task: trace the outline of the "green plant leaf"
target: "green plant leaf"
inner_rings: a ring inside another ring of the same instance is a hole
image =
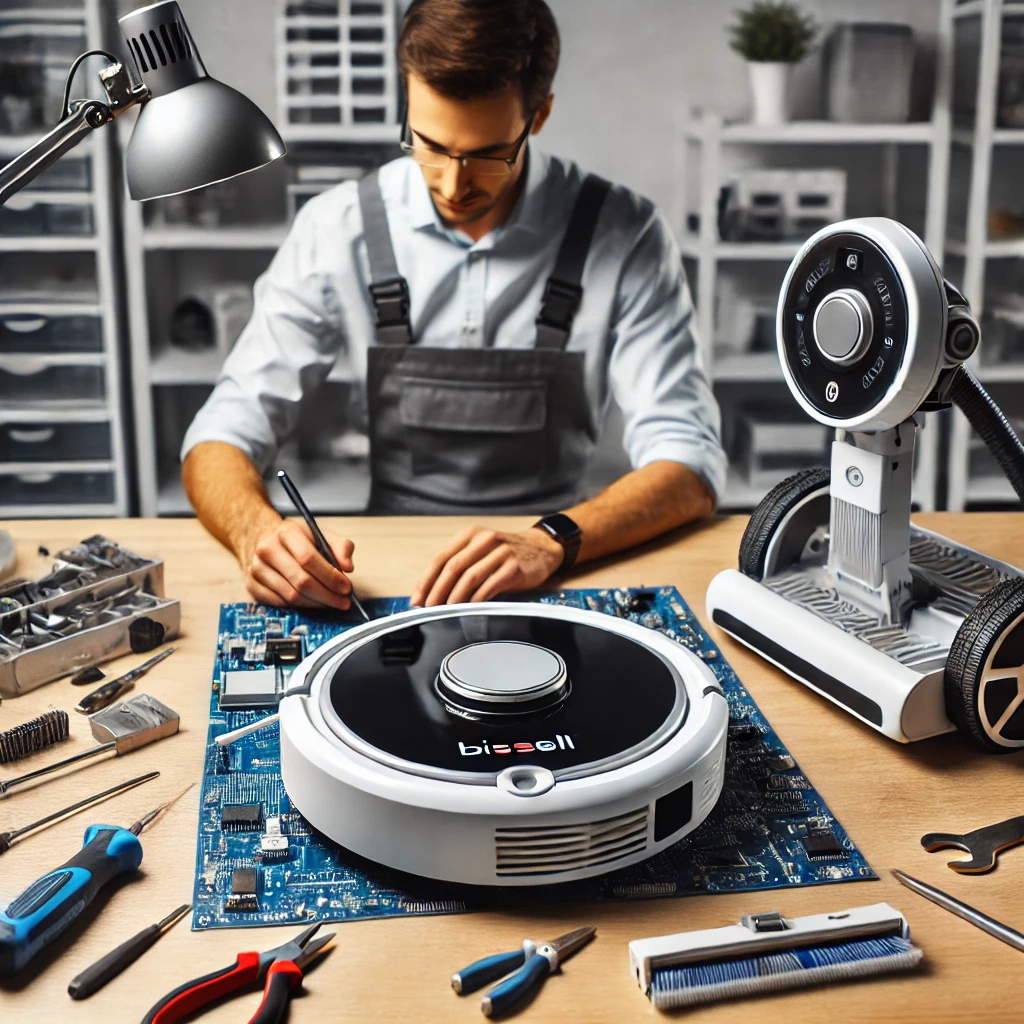
[[[812,16],[804,14],[791,0],[758,0],[748,9],[737,12],[737,22],[729,27],[731,47],[747,61],[795,63],[807,54],[818,32],[818,27]]]

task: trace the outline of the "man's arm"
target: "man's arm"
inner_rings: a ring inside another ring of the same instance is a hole
[[[625,420],[624,446],[635,468],[593,499],[565,511],[583,530],[578,561],[599,557],[642,542],[714,510],[714,496],[724,482],[725,460],[719,441],[719,412],[702,368],[692,324],[693,311],[679,253],[662,218],[648,204],[646,218],[621,269],[612,326],[609,385]],[[527,590],[541,585],[562,565],[563,548],[541,529],[505,533],[475,527],[462,532],[433,560],[412,594],[413,603],[432,605],[450,602],[487,600],[502,592]]]
[[[591,560],[641,543],[684,523],[711,513],[715,501],[705,482],[685,465],[659,460],[627,474],[593,498],[565,511],[582,529],[582,540],[576,563]],[[474,526],[458,534],[447,548],[436,557],[414,588],[411,603],[422,606],[488,600],[501,593],[526,590],[540,586],[560,568],[564,554],[562,547],[540,528],[507,533]]]
[[[259,471],[241,450],[228,443],[211,441],[198,444],[189,451],[182,468],[186,492],[205,528],[234,553],[244,571],[247,591],[260,603],[275,605],[285,604],[299,607],[348,609],[351,585],[344,573],[334,569],[318,551],[304,522],[284,519],[272,506]],[[327,537],[340,567],[352,572],[353,542]]]

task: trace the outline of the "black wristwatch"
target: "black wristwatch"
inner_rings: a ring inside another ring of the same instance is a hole
[[[555,513],[544,517],[534,524],[533,528],[542,529],[562,546],[564,554],[563,559],[558,571],[563,572],[568,571],[575,562],[581,545],[582,535],[582,530],[569,516],[563,513]]]

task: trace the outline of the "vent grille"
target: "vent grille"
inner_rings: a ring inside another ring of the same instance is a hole
[[[130,47],[140,73],[150,71],[193,58],[194,51],[186,29],[182,21],[167,22],[131,38]]]
[[[594,822],[571,825],[499,829],[495,830],[496,872],[499,877],[563,874],[612,862],[625,856],[643,851],[648,842],[648,810],[646,806],[632,812]]]

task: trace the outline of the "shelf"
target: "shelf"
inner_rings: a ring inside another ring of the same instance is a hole
[[[273,469],[285,469],[299,490],[312,512],[317,515],[338,515],[363,513],[369,500],[370,479],[368,466],[362,462],[281,460]],[[177,467],[174,472],[162,478],[158,489],[157,509],[159,515],[192,515],[193,511],[185,494]],[[276,508],[284,515],[295,515],[295,510],[276,482],[269,490]]]
[[[757,352],[740,355],[733,355],[714,360],[711,370],[712,383],[773,380],[780,381],[784,379],[781,366],[777,352]]]
[[[19,370],[25,375],[37,372],[36,368],[55,366],[104,366],[108,360],[105,352],[2,352],[0,356],[0,368],[17,374]]]
[[[67,518],[96,518],[121,517],[125,514],[117,503],[79,505],[55,503],[36,505],[0,505],[0,520],[40,518],[50,519]]]
[[[391,124],[346,125],[338,124],[309,124],[287,125],[279,127],[281,136],[285,142],[295,144],[325,142],[363,144],[393,144],[397,150],[401,126],[397,123]]]
[[[64,460],[62,461],[16,462],[6,463],[0,462],[0,474],[18,475],[23,474],[58,473],[88,473],[111,472],[116,468],[115,463],[109,460],[92,461],[78,460]]]
[[[998,259],[1024,258],[1024,236],[1013,238],[986,240],[983,252],[985,258]],[[953,256],[966,258],[968,247],[964,239],[947,239],[946,246],[946,253]]]
[[[804,240],[783,241],[715,242],[713,246],[714,257],[720,260],[749,261],[777,260],[782,261],[791,261],[804,243]],[[702,254],[702,244],[698,236],[685,234],[680,247],[684,257],[699,259]]]
[[[992,133],[992,145],[1024,145],[1024,128],[995,128]],[[973,147],[975,143],[974,132],[969,128],[962,127],[953,129],[952,140],[956,144],[968,147]]]
[[[103,309],[99,304],[79,302],[73,302],[62,303],[49,300],[42,300],[37,302],[0,300],[0,318],[17,315],[64,316],[103,316]]]
[[[931,143],[937,135],[932,122],[876,123],[872,124],[820,121],[792,121],[778,125],[764,125],[749,123],[722,124],[719,137],[722,143],[737,144],[911,144]],[[688,125],[685,130],[687,139],[698,142],[704,141],[707,125],[706,121],[698,119]]]
[[[55,7],[39,6],[37,7],[15,8],[0,8],[0,21],[65,21],[80,22],[84,24],[86,13],[84,6],[80,7]]]
[[[6,203],[8,209],[23,209],[32,205],[47,204],[71,204],[82,205],[94,202],[95,196],[93,190],[74,190],[62,191],[34,190],[30,187],[19,192]]]
[[[148,226],[143,230],[143,246],[149,250],[232,249],[246,250],[277,249],[287,236],[288,225],[273,225],[218,227],[208,228],[188,225],[160,227]]]
[[[967,2],[956,5],[952,13],[953,18],[963,18],[981,15],[984,7],[984,0],[967,0]],[[1002,14],[1004,18],[1008,16],[1024,17],[1024,2],[1017,2],[1011,0],[1002,4]]]
[[[69,422],[75,423],[94,422],[108,422],[111,418],[110,410],[103,406],[92,406],[85,408],[65,408],[57,409],[43,405],[34,406],[30,404],[15,409],[9,406],[0,410],[0,424],[21,423],[46,423]]]
[[[99,240],[95,235],[72,236],[5,236],[0,236],[0,252],[74,252],[95,251],[99,246]]]

